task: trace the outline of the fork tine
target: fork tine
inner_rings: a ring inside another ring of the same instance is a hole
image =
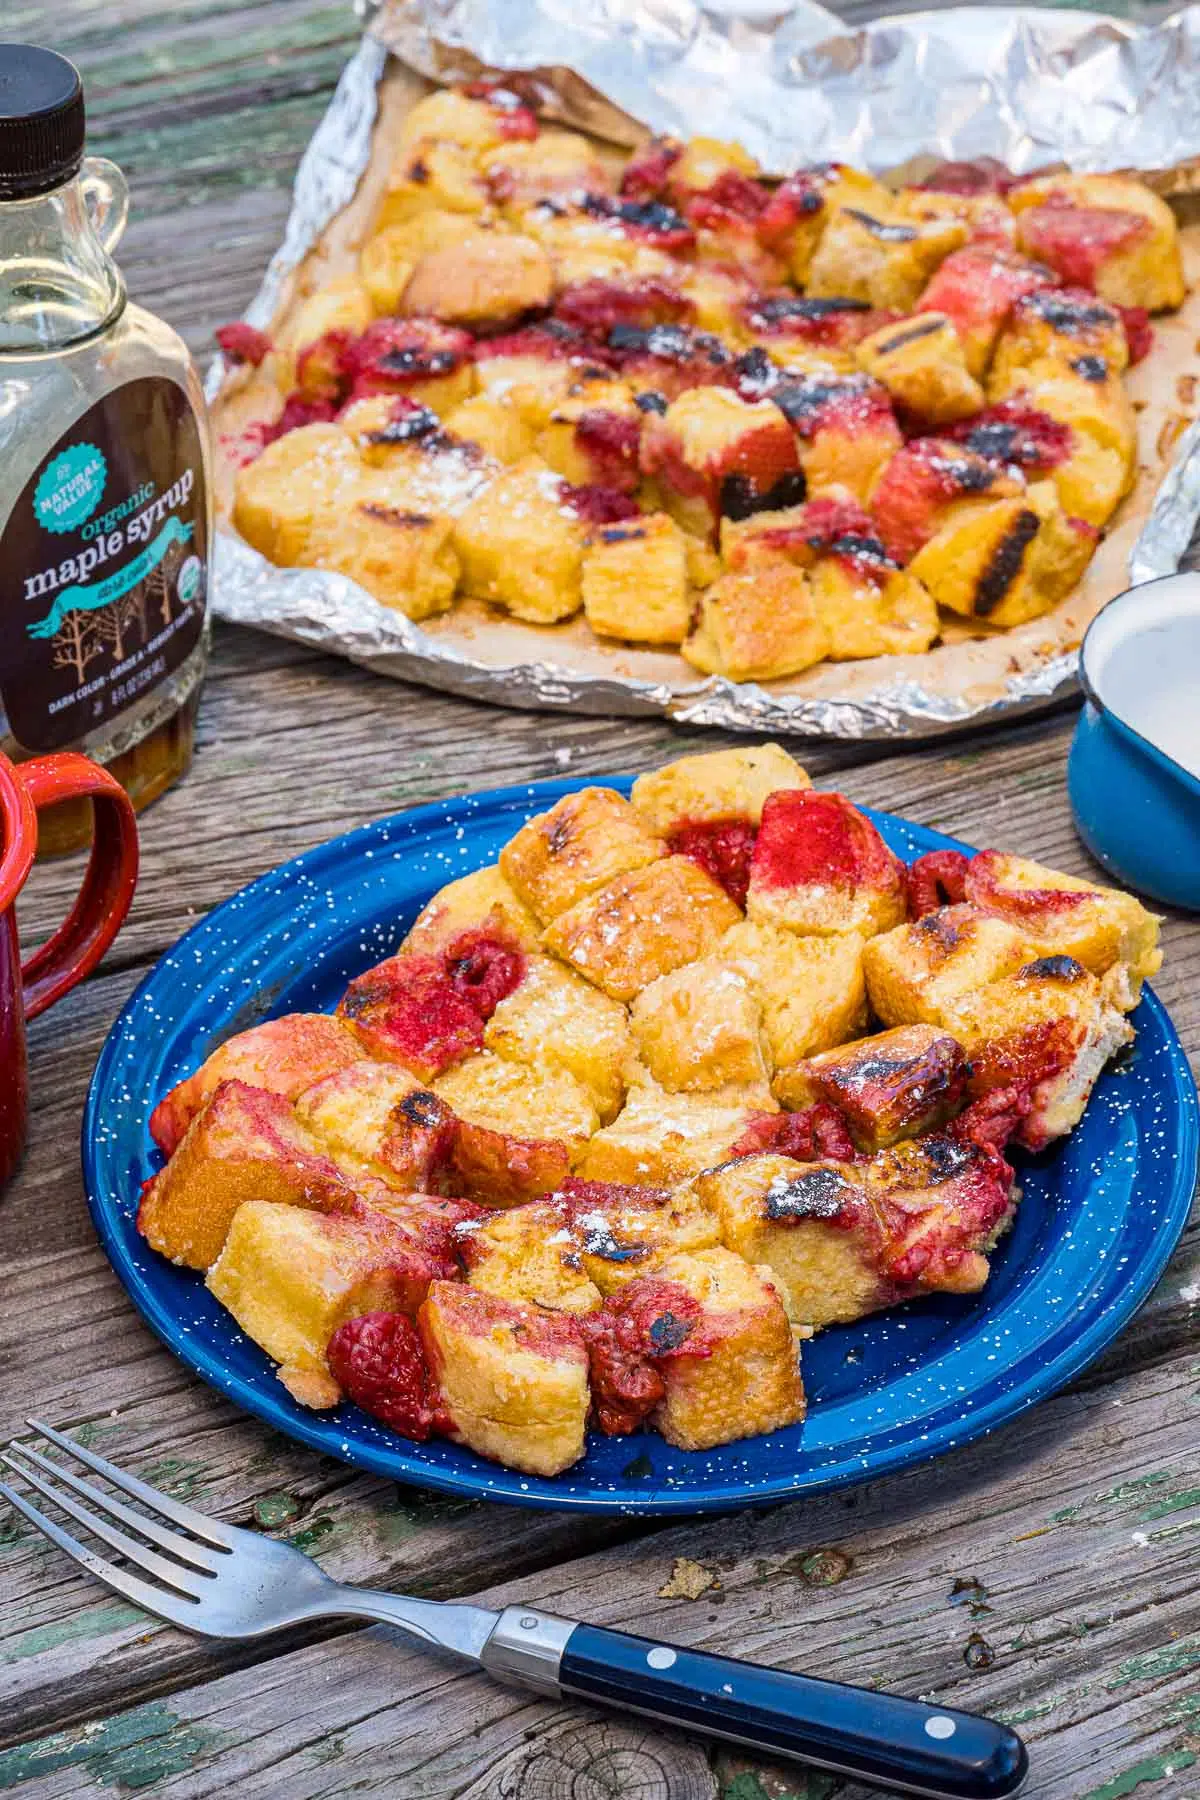
[[[71,1455],[123,1491],[216,1549],[231,1550],[234,1546],[237,1528],[229,1528],[197,1511],[174,1500],[73,1440],[38,1420],[30,1418],[25,1421],[31,1429]]]
[[[14,1490],[8,1483],[0,1481],[0,1495],[49,1539],[95,1577],[151,1614],[194,1631],[203,1631],[196,1615],[203,1610],[196,1604],[141,1580],[136,1576],[119,1568],[97,1553],[89,1550]]]
[[[152,1575],[189,1599],[199,1600],[208,1576],[189,1570],[156,1552],[108,1522],[34,1471],[5,1454],[0,1456],[0,1461],[19,1475],[45,1497],[130,1561],[144,1574]]]
[[[126,1505],[114,1496],[82,1480],[61,1464],[53,1462],[22,1442],[13,1440],[2,1459],[22,1474],[26,1473],[23,1464],[27,1461],[66,1486],[83,1499],[96,1505],[184,1563],[206,1575],[217,1573],[212,1553],[191,1539],[166,1529],[147,1516]],[[14,1457],[22,1459],[20,1464],[12,1462]]]

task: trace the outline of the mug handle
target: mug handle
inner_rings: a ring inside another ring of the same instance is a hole
[[[59,999],[94,969],[114,939],[130,908],[138,874],[138,840],[134,808],[124,789],[106,770],[76,752],[61,752],[15,765],[13,776],[38,811],[60,801],[88,797],[94,802],[94,835],[89,863],[74,907],[61,927],[21,966],[25,1016],[31,1020]]]

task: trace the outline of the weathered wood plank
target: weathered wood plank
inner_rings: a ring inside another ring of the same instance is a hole
[[[1013,1719],[1033,1745],[1035,1800],[1102,1800],[1140,1766],[1164,1796],[1188,1793],[1167,1771],[1193,1767],[1198,1743],[1189,1706],[1200,1661],[1200,1602],[1192,1577],[1200,1505],[1195,1448],[1196,1367],[1150,1371],[1093,1393],[1064,1396],[930,1470],[794,1506],[679,1527],[487,1591],[488,1605],[526,1598],[551,1610],[679,1641],[913,1692]],[[157,1791],[167,1795],[253,1794],[475,1797],[576,1792],[712,1793],[686,1746],[611,1720],[601,1725],[448,1670],[440,1661],[407,1651],[394,1633],[374,1629],[294,1651],[139,1709],[19,1747],[0,1766],[32,1799],[86,1793],[146,1759],[158,1759]],[[698,1564],[711,1583],[696,1601],[661,1596],[679,1556]],[[636,1769],[645,1789],[618,1781],[621,1766]],[[794,1793],[834,1791],[795,1784]]]

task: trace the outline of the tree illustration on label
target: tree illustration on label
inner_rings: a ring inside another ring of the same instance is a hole
[[[52,666],[56,668],[72,668],[81,684],[89,666],[104,653],[105,645],[98,629],[99,615],[75,611],[66,615],[52,642]]]

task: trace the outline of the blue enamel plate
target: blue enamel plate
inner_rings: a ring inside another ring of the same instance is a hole
[[[679,1452],[655,1435],[590,1439],[585,1459],[559,1478],[526,1478],[447,1443],[410,1444],[347,1403],[327,1415],[306,1410],[290,1399],[266,1356],[242,1334],[196,1276],[150,1252],[133,1227],[139,1187],[161,1162],[146,1126],[154,1102],[228,1036],[269,1017],[296,1010],[332,1010],[350,978],[395,950],[421,906],[448,880],[488,863],[526,819],[581,783],[560,781],[504,789],[418,808],[337,838],[252,883],[206,916],[154,968],[116,1021],[97,1064],[83,1121],[83,1162],[94,1224],[121,1280],[148,1323],[186,1364],[245,1409],[316,1450],[395,1479],[452,1493],[540,1507],[649,1515],[714,1511],[829,1489],[922,1462],[990,1431],[1068,1382],[1109,1344],[1152,1291],[1189,1216],[1197,1159],[1197,1099],[1185,1055],[1162,1005],[1148,991],[1134,1017],[1138,1039],[1130,1054],[1102,1075],[1081,1125],[1066,1142],[1018,1169],[1024,1197],[984,1293],[972,1298],[932,1297],[818,1337],[802,1353],[810,1413],[803,1425],[700,1453]],[[906,860],[955,841],[887,814],[872,814],[885,839]]]

